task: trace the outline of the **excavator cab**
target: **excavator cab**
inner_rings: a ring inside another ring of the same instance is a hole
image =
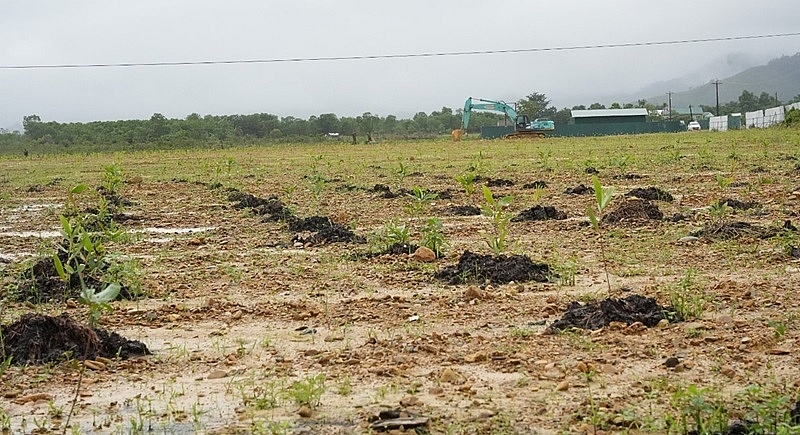
[[[529,119],[527,115],[518,115],[515,120],[515,130],[517,131],[524,130],[528,129],[530,124]]]

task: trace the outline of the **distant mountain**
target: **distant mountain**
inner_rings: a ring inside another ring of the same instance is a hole
[[[719,104],[737,100],[744,90],[748,90],[757,96],[764,92],[774,96],[777,92],[778,100],[787,101],[800,94],[800,52],[792,56],[785,56],[771,61],[766,64],[749,68],[737,74],[725,78],[719,77]],[[639,95],[652,95],[658,92],[659,94],[646,98],[649,103],[658,105],[668,101],[667,91],[672,91],[672,108],[683,107],[716,104],[715,85],[710,81],[703,85],[690,88],[680,87],[680,81],[664,82],[676,86],[664,91],[663,84],[659,84],[660,90],[648,92],[652,87],[645,88]]]

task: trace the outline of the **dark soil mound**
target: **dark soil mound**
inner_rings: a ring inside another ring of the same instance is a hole
[[[653,186],[645,188],[636,188],[628,192],[625,196],[632,197],[636,197],[641,199],[650,200],[657,200],[669,202],[673,202],[673,196],[669,193],[657,187],[651,187]]]
[[[746,222],[739,221],[723,222],[710,223],[705,229],[692,233],[697,237],[703,237],[715,240],[728,240],[746,237],[765,239],[773,237],[779,233],[779,228],[766,228]],[[783,229],[788,229],[785,224]],[[790,226],[791,222],[787,221]]]
[[[352,231],[340,224],[332,222],[328,217],[320,216],[312,216],[312,217],[301,219],[295,218],[289,219],[288,226],[290,231],[297,232],[313,232],[315,233],[305,237],[297,233],[291,240],[293,242],[299,242],[303,244],[316,245],[341,242],[344,243],[365,243],[365,238],[355,235]]]
[[[650,220],[663,220],[663,214],[657,206],[646,200],[628,200],[618,205],[617,208],[602,217],[602,222],[612,224],[617,224],[627,222],[638,222]]]
[[[552,206],[547,206],[535,205],[537,206],[525,210],[510,220],[513,222],[531,221],[554,220],[562,220],[567,218],[566,213],[557,210]]]
[[[636,180],[646,178],[642,175],[633,173],[627,173],[629,174],[623,174],[612,177],[615,179],[634,180]]]
[[[524,255],[498,256],[476,254],[469,251],[464,251],[456,265],[446,267],[436,274],[436,278],[452,284],[459,284],[471,282],[483,282],[487,281],[498,284],[507,283],[512,281],[519,282],[534,281],[547,283],[550,270],[547,264],[532,262],[530,258]]]
[[[451,206],[447,209],[447,213],[452,215],[459,216],[470,216],[481,215],[482,213],[481,209],[477,206],[465,205],[459,206]]]
[[[726,204],[730,207],[736,210],[746,210],[755,208],[760,206],[759,202],[753,201],[742,201],[732,198],[723,198],[718,201],[721,204]]]
[[[378,193],[380,197],[387,199],[391,199],[396,198],[409,192],[405,189],[401,189],[396,192],[392,192],[389,186],[382,184],[375,184],[371,190],[374,193]]]
[[[594,194],[594,189],[591,187],[586,187],[585,185],[581,184],[573,188],[567,188],[565,191],[566,194],[584,195],[585,194]]]
[[[56,317],[30,313],[9,325],[1,327],[3,340],[2,359],[12,356],[12,363],[16,365],[37,364],[56,362],[65,358],[94,359],[98,357],[113,358],[118,356],[123,359],[150,354],[148,348],[142,342],[127,340],[116,333],[97,328],[93,329],[77,322],[65,314]]]
[[[552,331],[558,331],[573,328],[596,330],[608,325],[612,321],[621,322],[629,325],[636,322],[640,322],[649,328],[657,325],[659,321],[668,317],[674,318],[674,310],[668,307],[663,307],[658,304],[655,299],[633,294],[621,299],[610,298],[597,302],[586,304],[575,302],[570,303],[563,317],[552,324],[548,329]]]
[[[522,186],[523,189],[530,189],[547,188],[548,186],[546,182],[541,180],[538,180],[531,183],[527,183]]]
[[[593,175],[599,174],[599,171],[594,167],[590,166],[585,169],[585,173],[590,175],[595,174]]]
[[[485,183],[487,187],[509,187],[514,186],[514,182],[510,180],[506,179],[495,179],[489,178],[491,179],[487,179],[486,183]]]
[[[233,207],[237,209],[241,209],[250,208],[256,215],[264,216],[263,222],[273,222],[285,220],[292,216],[291,210],[287,207],[274,195],[266,199],[257,197],[251,194],[246,193],[234,190],[228,195],[228,200],[236,203]]]

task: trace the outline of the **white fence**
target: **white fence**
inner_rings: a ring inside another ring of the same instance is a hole
[[[709,119],[709,130],[724,131],[728,131],[728,116],[714,116]]]
[[[800,102],[785,106],[780,106],[763,110],[764,111],[747,112],[745,115],[745,128],[764,128],[779,124],[785,120],[785,113],[792,109],[800,110]]]

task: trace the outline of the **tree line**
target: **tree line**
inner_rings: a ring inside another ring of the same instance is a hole
[[[68,147],[75,145],[92,146],[107,146],[145,144],[164,146],[194,146],[201,144],[245,143],[249,141],[304,142],[336,139],[348,141],[353,134],[362,142],[368,135],[377,139],[418,139],[447,134],[461,126],[462,109],[443,108],[429,113],[419,112],[409,119],[401,119],[393,115],[381,116],[367,112],[355,117],[340,117],[333,113],[326,113],[304,119],[290,116],[282,117],[267,113],[240,115],[200,115],[194,112],[183,119],[170,119],[159,113],[153,114],[149,119],[66,123],[43,121],[37,114],[23,117],[23,135],[0,131],[0,146],[30,143]],[[606,109],[605,105],[594,103],[588,106],[581,105],[560,109],[555,108],[545,94],[535,92],[513,103],[519,113],[527,114],[531,118],[550,118],[557,124],[568,124],[571,120],[571,110]],[[720,107],[721,114],[751,111],[775,106],[781,103],[765,92],[758,97],[745,90],[739,98]],[[481,126],[506,124],[511,122],[502,113],[472,112],[469,134],[479,132]],[[626,104],[612,103],[608,109],[627,108],[646,108],[650,114],[666,107],[649,104],[645,99]],[[715,112],[716,107],[700,106],[706,111]],[[800,94],[793,99],[800,101]]]

